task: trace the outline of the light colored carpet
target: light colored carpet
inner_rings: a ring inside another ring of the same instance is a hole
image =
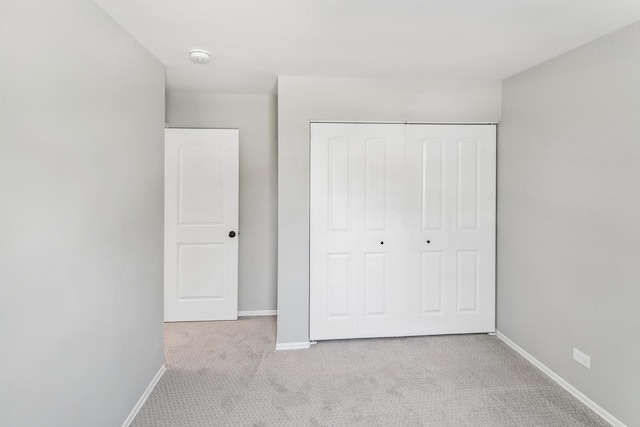
[[[478,335],[396,338],[321,342],[308,350],[275,351],[275,317],[247,318],[234,322],[171,323],[165,325],[165,360],[167,371],[133,422],[132,427],[229,426],[608,426],[603,420],[495,337]]]

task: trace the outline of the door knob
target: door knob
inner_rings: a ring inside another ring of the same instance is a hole
[[[229,235],[230,238],[234,238],[236,236],[236,232],[234,231],[230,231],[228,235]]]

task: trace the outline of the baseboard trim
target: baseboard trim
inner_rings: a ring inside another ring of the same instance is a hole
[[[308,349],[310,348],[310,342],[306,341],[307,342],[287,343],[276,343],[276,351],[285,350]]]
[[[610,424],[615,427],[627,427],[625,424],[597,404],[541,362],[499,331],[496,331],[496,337],[516,351],[553,380],[579,400]]]
[[[264,316],[273,316],[277,315],[277,310],[256,310],[252,311],[238,311],[238,317],[245,317]]]
[[[136,404],[127,418],[122,425],[122,427],[129,427],[140,410],[163,375],[166,371],[165,365],[163,364],[158,371],[151,381],[142,395]]]

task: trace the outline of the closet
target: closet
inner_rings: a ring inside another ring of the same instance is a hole
[[[344,123],[312,123],[311,127],[310,158],[310,338],[314,340],[373,337],[493,332],[495,328],[495,176],[496,134],[494,125],[451,125]]]

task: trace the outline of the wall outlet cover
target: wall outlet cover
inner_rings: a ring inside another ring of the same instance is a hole
[[[590,357],[576,348],[573,348],[573,359],[587,368],[590,369]]]

